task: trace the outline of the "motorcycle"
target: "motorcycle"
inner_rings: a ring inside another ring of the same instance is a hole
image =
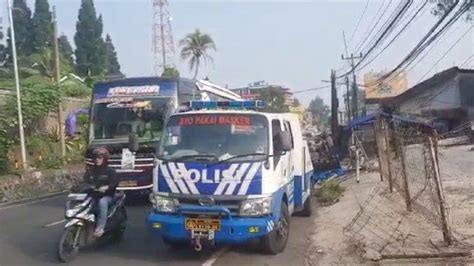
[[[124,204],[125,198],[125,194],[120,191],[116,192],[113,203],[109,206],[106,226],[104,230],[104,234],[99,238],[95,238],[93,235],[96,223],[96,216],[99,210],[98,205],[100,194],[99,189],[90,185],[85,185],[76,193],[72,192],[67,197],[65,212],[65,217],[67,222],[57,244],[57,253],[58,259],[62,262],[68,262],[74,259],[79,252],[79,249],[97,242],[102,239],[111,238],[117,241],[121,240],[126,227],[127,215]]]

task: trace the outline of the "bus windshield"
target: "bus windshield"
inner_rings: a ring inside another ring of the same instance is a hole
[[[166,160],[180,159],[193,160],[200,156],[211,157],[216,160],[224,160],[234,157],[231,161],[252,161],[265,159],[268,152],[268,121],[266,117],[258,114],[236,114],[223,113],[219,114],[189,114],[177,115],[170,117],[164,130],[160,148],[158,154],[159,158]],[[248,154],[250,156],[240,156]]]
[[[137,134],[140,139],[145,140],[159,140],[163,125],[164,120],[171,110],[170,105],[170,97],[139,98],[120,102],[117,101],[113,102],[95,103],[93,107],[91,121],[91,132],[94,140],[103,140],[108,139],[127,140],[130,134]]]

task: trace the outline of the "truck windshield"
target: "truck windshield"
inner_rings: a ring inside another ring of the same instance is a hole
[[[93,111],[91,119],[91,127],[94,140],[117,139],[128,140],[128,136],[133,133],[138,135],[141,140],[159,140],[163,126],[163,122],[166,116],[170,111],[170,97],[162,97],[160,98],[149,98],[131,99],[127,101],[117,102],[113,102],[95,103],[93,107]]]
[[[190,114],[178,115],[170,117],[164,130],[160,148],[158,154],[160,159],[167,160],[177,160],[196,161],[204,158],[221,161],[236,156],[236,157],[228,161],[252,161],[265,159],[268,152],[268,122],[267,118],[261,115],[253,114],[231,114],[224,113],[220,114]],[[237,156],[247,154],[249,156]]]

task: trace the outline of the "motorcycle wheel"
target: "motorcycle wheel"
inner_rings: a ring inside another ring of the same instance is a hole
[[[58,240],[57,252],[57,256],[60,262],[69,262],[73,260],[77,255],[79,251],[79,243],[74,242],[79,242],[80,236],[75,237],[78,232],[80,235],[81,226],[72,226],[65,229]]]
[[[118,215],[122,216],[119,218],[122,220],[119,226],[116,230],[113,235],[114,240],[117,241],[117,242],[122,240],[123,239],[123,235],[125,231],[126,228],[127,214],[125,207],[122,206],[120,210],[120,214]]]

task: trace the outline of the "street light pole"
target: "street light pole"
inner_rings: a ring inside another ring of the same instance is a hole
[[[12,51],[14,68],[14,72],[16,89],[17,98],[18,120],[19,133],[21,150],[22,164],[24,170],[27,164],[26,159],[25,137],[24,134],[23,121],[21,103],[20,86],[19,81],[18,66],[17,62],[16,45],[13,19],[12,6],[10,0],[7,0],[8,11],[10,27],[11,39]]]

